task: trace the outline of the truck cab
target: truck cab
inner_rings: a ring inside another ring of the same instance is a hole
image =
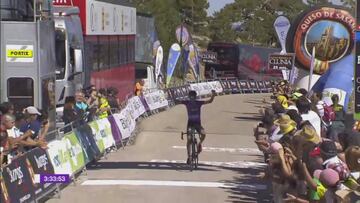
[[[76,7],[58,7],[58,6],[54,8],[55,32],[56,60],[58,65],[56,71],[56,99],[57,107],[60,107],[64,105],[65,99],[68,96],[74,96],[76,90],[82,89],[83,79],[83,54],[84,52],[83,35],[81,27],[81,22],[79,16],[79,9]]]

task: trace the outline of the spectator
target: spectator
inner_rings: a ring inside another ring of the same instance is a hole
[[[107,92],[109,104],[110,105],[112,109],[119,109],[120,102],[118,98],[117,97],[118,92],[116,88],[112,87],[111,87],[107,89]]]
[[[83,118],[83,117],[85,113],[86,112],[87,112],[89,107],[88,106],[86,102],[85,101],[84,93],[80,91],[77,91],[75,95],[75,102],[76,100],[75,106],[74,108],[76,112],[79,117]]]
[[[106,97],[106,90],[104,89],[100,89],[99,92],[99,108],[98,113],[99,111],[99,117],[100,119],[105,118],[109,117],[108,116],[108,112],[112,109],[111,108],[108,101]]]
[[[72,130],[72,126],[69,126],[69,124],[79,119],[78,115],[75,109],[75,105],[76,101],[75,102],[75,97],[70,96],[65,98],[65,101],[63,113],[63,120],[65,125],[64,132],[65,133],[71,132]]]
[[[20,130],[22,133],[26,133],[29,130],[31,130],[33,135],[30,137],[34,140],[39,140],[44,141],[49,128],[49,122],[46,120],[42,122],[39,121],[38,117],[42,115],[41,114],[35,107],[31,106],[25,109],[25,121],[24,125],[20,126]]]
[[[89,121],[90,121],[94,120],[98,110],[99,106],[99,95],[97,91],[97,90],[92,89],[91,88],[89,97],[87,101],[87,102],[89,113]]]
[[[309,121],[316,131],[318,136],[321,137],[321,120],[319,116],[314,111],[310,110],[311,108],[311,104],[307,98],[303,96],[296,101],[296,105],[298,109],[303,121]]]
[[[14,112],[14,105],[12,103],[8,102],[2,102],[4,103],[0,104],[0,110],[3,115],[6,114],[12,114],[13,116]]]
[[[143,89],[145,81],[142,79],[138,81],[135,85],[135,95],[138,96],[142,95],[143,91]]]
[[[328,138],[333,140],[336,141],[338,140],[338,134],[344,131],[345,131],[345,123],[344,125],[345,117],[344,113],[345,114],[343,106],[339,104],[339,96],[335,94],[331,98],[333,103],[331,107],[332,107],[335,113],[335,120],[332,121],[328,131]]]

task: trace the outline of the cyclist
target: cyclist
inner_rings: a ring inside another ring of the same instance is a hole
[[[196,91],[189,91],[189,100],[181,101],[177,101],[177,103],[186,105],[188,116],[187,131],[191,128],[193,128],[199,133],[200,137],[200,141],[198,144],[198,152],[199,154],[202,150],[202,144],[205,139],[206,135],[204,129],[201,124],[201,109],[202,105],[212,103],[216,94],[215,95],[215,90],[212,90],[212,95],[210,99],[206,101],[196,100],[197,95]],[[187,151],[188,155],[187,164],[191,163],[190,162],[190,157],[191,140],[190,134],[188,131],[187,142]]]

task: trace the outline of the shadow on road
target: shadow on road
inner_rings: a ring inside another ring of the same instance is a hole
[[[271,190],[271,186],[269,181],[261,179],[257,176],[265,170],[261,169],[247,168],[249,169],[234,169],[240,176],[234,177],[232,181],[226,180],[222,182],[230,184],[249,185],[265,185],[266,189],[263,188],[259,189],[250,189],[252,188],[247,189],[243,187],[241,188],[227,188],[226,191],[229,195],[228,196],[227,202],[238,203],[272,202]]]
[[[157,162],[98,162],[91,165],[86,169],[90,170],[94,170],[111,169],[135,169],[156,170],[172,170],[181,171],[185,170],[188,171],[189,169],[188,165],[184,163],[177,163]],[[205,168],[206,165],[204,165],[200,164],[197,170],[200,171],[218,171],[220,170]]]

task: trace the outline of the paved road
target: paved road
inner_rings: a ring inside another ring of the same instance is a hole
[[[207,132],[207,138],[204,144],[203,152],[200,156],[200,165],[198,171],[190,172],[184,162],[186,158],[185,141],[180,139],[180,132],[186,128],[186,115],[185,106],[177,106],[167,111],[151,117],[141,123],[142,132],[138,135],[135,145],[121,149],[109,155],[107,160],[102,160],[88,170],[87,176],[82,175],[76,186],[71,184],[62,191],[61,199],[52,199],[47,202],[62,202],[67,203],[76,202],[80,203],[84,202],[122,202],[131,203],[154,202],[204,202],[208,203],[231,202],[270,202],[270,189],[266,182],[257,177],[263,169],[262,157],[253,142],[252,129],[258,118],[257,112],[264,95],[228,95],[226,96],[216,97],[214,103],[204,106],[202,118],[204,127]]]

